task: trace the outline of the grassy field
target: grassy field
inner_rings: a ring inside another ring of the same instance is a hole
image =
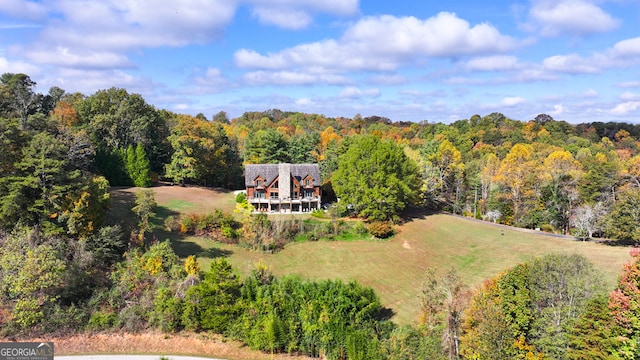
[[[246,274],[258,260],[270,267],[276,275],[292,274],[311,279],[340,278],[346,281],[354,279],[375,289],[385,305],[396,312],[394,320],[400,323],[411,323],[416,319],[419,309],[418,297],[425,271],[429,268],[445,271],[454,266],[469,287],[476,287],[483,281],[518,263],[549,253],[579,253],[587,257],[601,270],[608,285],[612,288],[623,263],[630,259],[627,248],[606,246],[592,242],[584,242],[525,231],[443,214],[431,215],[419,215],[399,228],[399,232],[393,239],[384,241],[365,240],[344,242],[328,241],[293,243],[280,252],[273,254],[258,253],[229,245],[217,244],[207,239],[180,236],[164,232],[157,234],[160,240],[171,239],[177,254],[183,257],[193,254],[198,257],[203,269],[207,269],[212,258],[224,255],[241,273]],[[231,213],[234,206],[234,195],[230,193],[198,188],[160,187],[154,189],[162,215],[178,213],[208,212],[216,207]]]

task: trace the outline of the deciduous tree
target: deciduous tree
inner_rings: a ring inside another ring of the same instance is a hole
[[[20,126],[22,130],[26,130],[28,116],[35,113],[37,109],[37,105],[36,101],[37,95],[34,91],[36,84],[29,76],[21,73],[4,73],[0,78],[0,82],[7,88],[10,96],[9,103],[9,107],[14,110],[20,120]]]
[[[241,178],[241,165],[237,150],[226,134],[223,126],[219,123],[200,120],[187,116],[180,116],[177,124],[172,130],[172,134],[169,139],[174,150],[170,163],[166,165],[166,173],[169,178],[178,183],[184,184],[186,181],[193,182],[203,185],[236,188]]]
[[[356,215],[373,220],[381,220],[396,219],[400,212],[416,201],[420,184],[415,164],[407,158],[400,146],[388,141],[381,141],[376,137],[370,135],[355,138],[345,153],[339,157],[338,169],[333,176],[333,186],[337,195],[340,199],[339,206],[342,212],[353,211]]]
[[[635,188],[619,194],[619,199],[613,206],[606,219],[605,234],[621,243],[632,244],[640,242],[640,227],[637,225],[640,224],[640,190]]]
[[[517,219],[522,215],[522,206],[524,199],[531,195],[531,187],[535,178],[535,164],[533,160],[533,146],[525,144],[516,144],[511,149],[501,163],[499,171],[495,179],[497,183],[503,186],[508,193],[513,207],[514,218]]]

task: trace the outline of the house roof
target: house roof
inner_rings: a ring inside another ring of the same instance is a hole
[[[263,177],[265,181],[265,184],[269,184],[279,176],[279,164],[247,164],[245,167],[245,187],[254,187],[254,180],[259,176]],[[320,172],[318,164],[290,164],[291,175],[299,181],[310,175],[312,177],[314,186],[321,186]]]

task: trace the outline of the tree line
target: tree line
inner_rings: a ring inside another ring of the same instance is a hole
[[[345,118],[274,110],[247,113],[230,120],[223,110],[208,119],[205,115],[188,116],[154,108],[139,95],[115,88],[100,91],[88,96],[53,87],[46,96],[35,92],[35,83],[27,75],[6,73],[1,78],[0,104],[3,132],[2,143],[9,150],[2,159],[3,174],[13,174],[31,165],[19,163],[28,147],[39,146],[30,138],[38,133],[39,143],[56,141],[67,148],[49,151],[70,154],[64,160],[71,176],[78,170],[104,177],[111,186],[147,186],[162,179],[179,184],[194,184],[235,189],[242,188],[242,168],[245,163],[319,163],[327,199],[346,199],[340,205],[341,213],[384,221],[398,221],[403,210],[412,207],[437,209],[511,225],[574,235],[585,239],[595,236],[604,236],[627,243],[635,243],[640,237],[630,224],[640,219],[640,214],[629,210],[637,200],[640,183],[639,125],[597,122],[573,125],[544,114],[527,121],[512,120],[497,112],[484,116],[475,115],[449,124],[422,122],[395,122],[379,116]]]

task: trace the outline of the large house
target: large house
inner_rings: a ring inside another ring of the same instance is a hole
[[[255,207],[256,211],[269,212],[306,212],[321,208],[321,182],[318,164],[297,164],[281,163],[279,164],[245,164],[245,184],[247,200]]]

